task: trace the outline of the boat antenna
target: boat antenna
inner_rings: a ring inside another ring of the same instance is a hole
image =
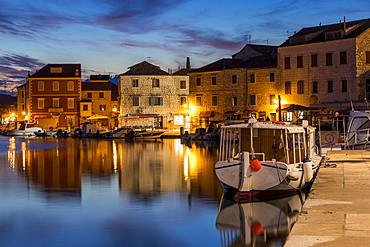
[[[350,101],[352,112],[354,109],[354,108],[351,95],[351,90],[350,87],[348,91],[349,95]]]

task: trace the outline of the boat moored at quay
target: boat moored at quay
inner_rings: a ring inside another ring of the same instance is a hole
[[[254,119],[250,119],[247,123],[225,126],[221,127],[221,134],[219,160],[215,165],[215,172],[225,190],[235,193],[235,198],[244,199],[250,198],[261,192],[267,195],[278,195],[294,193],[298,190],[303,190],[310,187],[318,171],[321,159],[315,141],[315,128],[308,125],[307,121],[303,121],[303,125],[293,125],[282,122],[258,122]]]

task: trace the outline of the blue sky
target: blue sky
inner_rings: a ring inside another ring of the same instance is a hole
[[[50,63],[81,63],[83,70],[82,76],[84,80],[92,74],[108,74],[113,75],[124,73],[128,67],[145,60],[159,66],[166,71],[185,66],[186,57],[190,57],[192,67],[197,68],[224,57],[229,57],[241,49],[247,42],[249,36],[252,44],[280,45],[295,31],[307,27],[337,23],[345,16],[347,21],[370,18],[370,0],[280,0],[274,1],[262,0],[258,1],[242,0],[80,0],[73,1],[55,0],[0,0],[0,94],[3,90],[15,92],[14,88],[24,83],[28,70],[32,73]]]

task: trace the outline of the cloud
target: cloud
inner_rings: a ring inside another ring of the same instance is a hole
[[[14,94],[16,93],[15,89],[20,85],[25,83],[25,79],[26,79],[28,75],[28,71],[34,71],[42,67],[46,64],[39,60],[34,58],[30,58],[29,56],[22,54],[9,53],[5,53],[0,56],[0,85],[6,86],[5,92],[6,90],[9,93]]]

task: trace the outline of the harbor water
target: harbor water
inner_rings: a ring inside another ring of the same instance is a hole
[[[75,247],[88,246],[158,246],[162,247],[171,246],[264,246],[282,246],[294,221],[292,215],[297,213],[298,206],[292,207],[290,202],[295,199],[276,200],[270,203],[247,203],[241,204],[225,199],[221,185],[214,172],[214,165],[218,157],[218,143],[193,143],[191,147],[181,144],[180,139],[128,142],[122,139],[111,140],[60,138],[42,138],[38,137],[22,138],[0,136],[0,232],[1,246],[11,247],[28,246],[64,246]],[[252,215],[245,219],[245,212],[258,212],[258,210],[275,212],[269,220],[259,220],[263,232],[254,232],[245,225],[251,224]],[[269,228],[275,228],[277,223],[279,231],[273,229],[273,234],[269,233]],[[303,203],[301,195],[296,203]],[[236,218],[230,222],[231,217]]]

